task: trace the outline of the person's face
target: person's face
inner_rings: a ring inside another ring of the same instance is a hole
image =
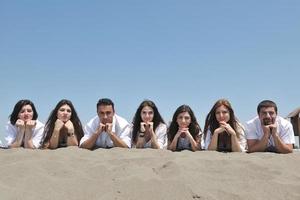
[[[189,113],[187,112],[183,112],[181,113],[177,116],[177,120],[176,120],[179,127],[180,128],[188,128],[191,122],[191,117]]]
[[[154,117],[154,113],[153,109],[149,106],[145,106],[141,111],[141,118],[143,122],[152,122]]]
[[[68,122],[66,121],[70,120],[72,113],[72,111],[69,105],[66,104],[62,106],[58,109],[57,114],[57,118],[62,121],[64,122]]]
[[[18,119],[20,119],[24,121],[25,122],[32,120],[33,116],[33,110],[31,106],[32,105],[24,105],[20,111],[18,115]]]
[[[216,109],[215,116],[218,122],[225,122],[227,123],[230,119],[230,113],[226,106],[222,105],[220,106]]]
[[[267,125],[274,124],[275,122],[275,121],[277,114],[274,107],[262,107],[259,112],[259,118],[261,122],[263,125]]]
[[[97,113],[100,119],[101,123],[105,124],[108,123],[112,123],[114,114],[114,111],[112,105],[100,105],[99,107],[98,105]]]

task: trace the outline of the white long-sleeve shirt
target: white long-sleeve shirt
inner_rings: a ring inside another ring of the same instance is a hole
[[[44,124],[42,123],[38,120],[36,120],[36,125],[33,129],[32,137],[32,141],[35,148],[39,148],[41,144],[41,141],[43,136],[44,128]],[[6,126],[6,134],[5,138],[7,145],[8,146],[12,144],[15,140],[18,132],[18,127],[15,126],[17,125],[12,125],[9,120]]]
[[[131,147],[131,137],[130,124],[123,118],[115,114],[113,117],[112,128],[112,132],[116,134],[122,141],[124,141],[129,148]],[[97,114],[97,116],[93,117],[86,125],[84,128],[84,137],[81,139],[80,144],[81,145],[94,134],[99,126],[100,122],[100,119]],[[102,132],[98,137],[96,141],[96,147],[107,148],[114,147],[113,142],[107,132]]]
[[[282,141],[286,144],[294,144],[295,142],[294,133],[292,125],[289,121],[277,115],[275,123],[277,124],[277,131]],[[261,122],[258,116],[247,122],[245,127],[246,129],[246,138],[248,139],[252,139],[261,140],[264,134],[262,127]],[[268,147],[273,146],[275,146],[274,140],[272,136],[270,136],[268,143]]]

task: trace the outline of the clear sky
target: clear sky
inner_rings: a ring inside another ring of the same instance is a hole
[[[96,104],[99,98],[108,97],[114,101],[117,113],[130,121],[141,101],[148,98],[155,102],[165,120],[170,121],[176,108],[184,103],[190,105],[196,114],[202,129],[204,125],[204,119],[216,100],[223,98],[230,100],[238,118],[243,123],[256,115],[256,106],[261,100],[268,99],[274,100],[278,105],[280,115],[284,116],[300,105],[299,81],[300,67],[300,0],[253,0],[249,1],[231,0],[153,0],[149,1],[135,0],[81,0],[42,0],[0,0],[0,65],[1,75],[0,84],[1,88],[0,109],[1,138],[3,138],[4,128],[13,107],[18,100],[26,98],[30,99],[36,104],[40,121],[45,122],[57,102],[63,98],[70,99],[74,104],[83,124],[96,114]]]

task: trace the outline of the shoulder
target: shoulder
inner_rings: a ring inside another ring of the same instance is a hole
[[[95,116],[91,119],[88,121],[87,126],[91,126],[96,123],[99,124],[100,121],[98,116],[97,115]]]
[[[11,124],[11,123],[9,120],[6,124],[6,131],[8,132],[16,129],[16,126]]]
[[[245,123],[245,130],[250,129],[256,129],[260,124],[260,120],[258,116],[254,117],[254,118],[250,120]]]
[[[246,122],[246,126],[257,125],[255,124],[259,123],[259,121],[260,121],[258,116],[257,116],[252,119]]]
[[[119,117],[116,113],[114,117],[115,117],[117,123],[121,126],[128,126],[126,125],[130,126],[129,125],[128,121],[124,118],[120,116]]]
[[[157,129],[167,129],[167,125],[163,123],[160,123],[157,127]]]
[[[277,121],[282,128],[292,128],[292,126],[291,122],[287,120],[280,116],[277,116]]]
[[[244,132],[245,128],[242,123],[238,121],[236,125],[237,131],[242,132]]]
[[[258,116],[256,116],[256,117],[250,120],[245,123],[245,128],[244,126],[246,134],[248,133],[248,134],[252,132],[256,132],[257,129],[258,131],[260,124],[260,120]]]
[[[37,129],[45,127],[44,126],[44,124],[40,121],[37,119],[36,122],[36,127]]]

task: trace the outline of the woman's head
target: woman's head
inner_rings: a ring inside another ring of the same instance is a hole
[[[74,107],[71,101],[64,99],[59,102],[58,103],[54,109],[50,116],[53,115],[53,120],[59,119],[60,120],[64,122],[64,123],[71,119],[74,111],[76,112]]]
[[[143,122],[147,123],[148,122],[153,122],[153,125],[154,131],[160,123],[164,123],[164,121],[161,116],[154,102],[150,100],[144,100],[139,106],[137,110],[133,119],[133,133],[132,138],[133,136],[133,141],[135,141],[137,136],[137,133],[140,129],[140,123]]]
[[[188,105],[181,105],[181,106],[177,108],[173,116],[172,121],[168,130],[168,137],[170,141],[172,141],[179,128],[189,128],[189,131],[195,140],[201,130],[193,111],[192,110]]]
[[[14,108],[10,116],[10,123],[14,125],[18,119],[20,119],[24,121],[25,123],[30,120],[35,120],[38,118],[38,114],[34,105],[32,101],[26,99],[24,100],[19,100],[14,107]]]
[[[212,108],[208,114],[206,118],[204,130],[205,137],[209,128],[212,134],[216,128],[217,129],[220,125],[220,122],[225,122],[229,124],[230,124],[230,126],[236,130],[236,128],[237,122],[235,117],[234,112],[231,105],[229,101],[225,99],[220,99],[214,104]]]

